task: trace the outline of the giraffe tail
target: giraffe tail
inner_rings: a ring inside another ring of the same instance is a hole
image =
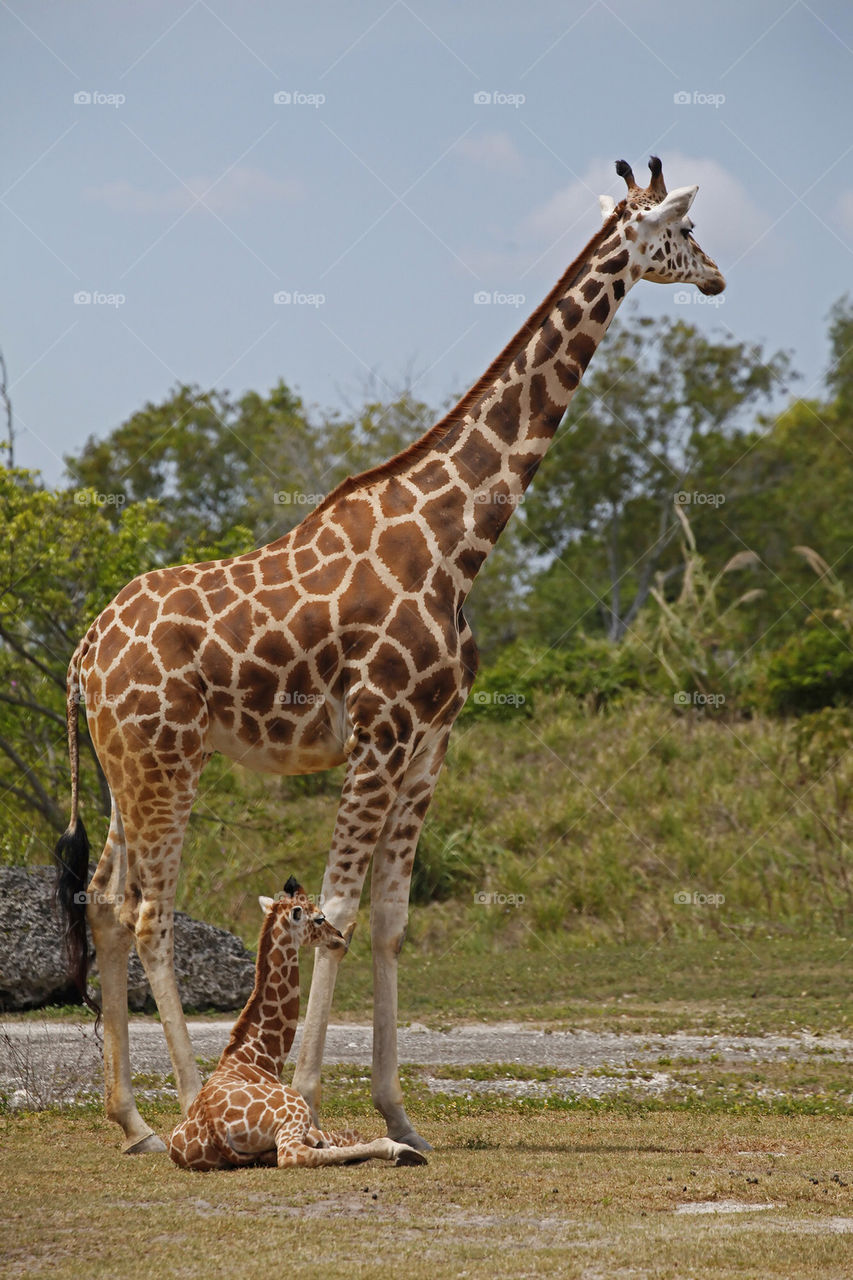
[[[101,1009],[88,993],[87,983],[89,956],[86,928],[87,887],[89,878],[89,840],[79,812],[79,664],[82,650],[78,647],[70,661],[67,678],[66,716],[71,777],[71,815],[68,827],[59,839],[55,850],[56,874],[54,896],[63,926],[63,943],[68,976],[81,1001],[100,1016]]]

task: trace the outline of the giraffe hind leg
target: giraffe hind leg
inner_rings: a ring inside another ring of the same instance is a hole
[[[198,1172],[208,1172],[228,1167],[227,1163],[210,1143],[205,1141],[205,1135],[197,1120],[190,1118],[179,1123],[168,1137],[166,1146],[172,1161],[181,1168]]]
[[[201,1079],[188,1033],[177,985],[174,964],[174,904],[183,840],[203,762],[201,757],[178,778],[159,766],[153,753],[145,760],[147,785],[153,798],[146,805],[136,804],[126,806],[133,819],[125,815],[128,866],[126,898],[121,916],[133,930],[137,951],[154,997],[169,1050],[184,1116],[201,1088]]]
[[[278,1167],[320,1167],[358,1163],[375,1158],[390,1161],[397,1165],[418,1165],[427,1163],[426,1157],[420,1152],[385,1137],[366,1142],[360,1142],[339,1146],[310,1146],[300,1137],[295,1136],[291,1129],[284,1129],[277,1139]]]
[[[110,827],[105,847],[89,888],[87,915],[93,938],[101,980],[101,997],[104,1032],[103,1049],[106,1111],[109,1118],[121,1126],[125,1136],[124,1150],[128,1155],[164,1151],[163,1143],[141,1117],[134,1100],[129,1049],[127,992],[127,964],[133,941],[132,931],[120,920],[119,914],[124,894],[126,871],[126,850],[124,832],[118,807],[113,799]]]

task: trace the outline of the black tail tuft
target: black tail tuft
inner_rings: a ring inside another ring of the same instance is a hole
[[[100,1016],[100,1006],[88,995],[87,982],[89,956],[86,929],[86,911],[89,857],[90,846],[84,825],[78,817],[76,824],[60,837],[55,852],[57,868],[54,895],[64,927],[64,948],[69,979],[79,994],[80,1000]]]

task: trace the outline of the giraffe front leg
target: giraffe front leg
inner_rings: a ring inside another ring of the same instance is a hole
[[[395,750],[391,741],[386,752],[380,751],[365,731],[361,736],[354,734],[355,746],[350,756],[322,890],[322,906],[327,919],[349,940],[352,934],[368,864],[393,806],[404,768],[405,752],[397,748],[399,757],[392,768],[387,757]],[[316,1126],[321,1090],[321,1071],[326,1035],[337,973],[344,950],[321,949],[315,953],[314,968],[300,1047],[291,1086],[307,1100]]]
[[[374,1016],[372,1090],[374,1104],[385,1120],[390,1138],[421,1151],[431,1150],[431,1144],[418,1133],[406,1113],[399,1079],[397,1034],[398,1012],[398,962],[406,931],[411,876],[417,843],[425,815],[432,797],[447,745],[449,730],[436,743],[412,760],[374,857],[371,884],[371,936],[374,985]]]

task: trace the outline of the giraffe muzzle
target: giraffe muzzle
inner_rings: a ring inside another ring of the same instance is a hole
[[[698,285],[699,290],[703,295],[710,296],[715,296],[723,292],[726,286],[726,282],[724,276],[720,273],[715,277]]]

